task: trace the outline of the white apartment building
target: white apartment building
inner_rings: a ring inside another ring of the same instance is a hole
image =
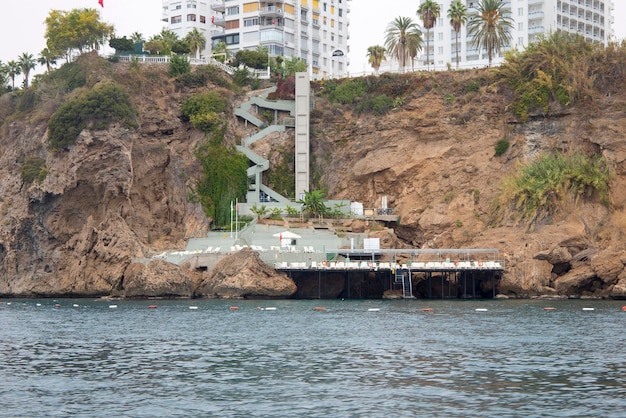
[[[240,49],[255,50],[258,46],[267,47],[271,56],[298,57],[306,62],[312,79],[344,76],[348,71],[348,53],[350,0],[163,0],[163,21],[167,23],[169,28],[182,37],[190,30],[195,27],[207,34],[207,50],[220,42],[224,42],[233,56]],[[205,50],[204,55],[211,54]]]
[[[509,9],[513,24],[511,31],[511,44],[502,51],[514,48],[522,50],[530,43],[537,40],[539,35],[560,31],[580,34],[591,42],[607,43],[613,35],[614,15],[613,1],[591,0],[504,0],[505,8]],[[446,15],[452,0],[438,1],[440,8],[440,16],[435,27],[430,30],[430,52],[431,68],[444,69],[450,64],[453,69],[456,63],[456,35]],[[463,26],[459,34],[459,53],[460,67],[465,68],[478,67],[487,65],[488,59],[486,50],[478,51],[467,36],[467,27]],[[468,15],[476,12],[477,0],[462,0],[467,7]],[[423,29],[424,47],[421,57],[422,63],[426,66],[426,31]],[[493,64],[501,62],[503,58],[503,53],[494,56]],[[422,25],[416,15],[417,22]]]
[[[196,28],[207,37],[207,44],[205,50],[201,51],[202,56],[209,55],[211,46],[210,39],[212,34],[213,26],[211,23],[212,10],[210,6],[210,0],[162,0],[162,21],[167,25],[166,28],[177,34],[180,38],[184,38],[189,32]]]

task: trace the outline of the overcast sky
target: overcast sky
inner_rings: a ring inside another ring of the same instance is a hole
[[[45,46],[44,31],[44,21],[51,9],[69,10],[73,8],[97,8],[100,12],[103,20],[114,25],[118,36],[128,36],[136,31],[142,33],[146,38],[161,31],[161,18],[162,0],[104,0],[105,7],[101,8],[96,0],[1,0],[4,18],[0,28],[0,60],[5,63],[10,60],[14,60],[23,52],[30,52],[36,57]],[[418,0],[387,0],[383,8],[381,0],[350,0],[350,64],[349,71],[353,74],[371,70],[367,64],[366,51],[368,46],[383,44],[385,28],[395,17],[404,16],[413,18],[417,21],[416,12]],[[616,39],[626,38],[626,0],[615,0]]]

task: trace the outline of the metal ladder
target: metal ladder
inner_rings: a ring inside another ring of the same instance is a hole
[[[403,296],[405,299],[409,299],[413,298],[412,291],[412,283],[410,270],[408,271],[396,271],[395,278],[395,283],[402,283]]]

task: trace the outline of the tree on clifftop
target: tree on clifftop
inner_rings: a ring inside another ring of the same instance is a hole
[[[105,23],[100,21],[99,13],[94,9],[72,9],[71,11],[51,10],[45,21],[46,27],[46,31],[45,36],[49,50],[60,56],[65,56],[68,60],[71,56],[73,51],[77,50],[81,54],[86,51],[97,50],[114,32],[114,27]]]
[[[417,13],[419,16],[423,23],[423,27],[427,30],[427,52],[427,68],[429,68],[430,62],[430,51],[429,47],[430,41],[430,29],[432,29],[436,23],[437,18],[440,16],[440,8],[439,4],[432,0],[426,0],[418,7]]]
[[[377,74],[382,62],[386,60],[385,54],[386,50],[383,46],[377,45],[368,47],[367,52],[368,62]]]
[[[477,13],[471,15],[467,26],[468,30],[468,36],[472,38],[472,44],[479,49],[485,48],[488,54],[489,66],[491,66],[494,52],[499,52],[502,46],[508,44],[511,40],[511,35],[508,30],[513,28],[513,24],[510,16],[510,10],[506,8],[502,0],[480,0],[476,7]]]

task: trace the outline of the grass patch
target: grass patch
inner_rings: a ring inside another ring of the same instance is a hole
[[[495,156],[500,156],[504,154],[508,149],[510,145],[510,143],[508,139],[501,139],[496,143],[495,148]]]
[[[611,177],[609,168],[605,160],[601,157],[595,156],[591,157],[581,154],[564,155],[560,154],[542,156],[532,163],[524,166],[516,173],[504,178],[497,202],[497,210],[511,213],[513,217],[533,223],[553,215],[558,209],[565,198],[572,197],[577,200],[581,198],[597,198],[607,206],[609,202],[609,181]]]

